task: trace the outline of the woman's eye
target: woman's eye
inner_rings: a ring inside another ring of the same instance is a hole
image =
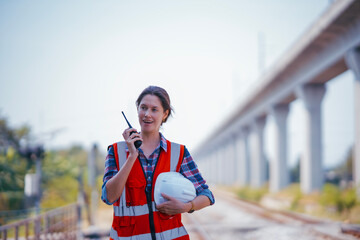
[[[146,110],[146,107],[142,106],[141,109],[142,110]]]

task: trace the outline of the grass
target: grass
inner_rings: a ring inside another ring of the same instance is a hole
[[[325,184],[322,191],[314,192],[310,194],[304,194],[301,192],[299,184],[292,184],[278,193],[269,193],[267,186],[261,188],[241,187],[235,187],[231,190],[236,193],[239,198],[253,202],[261,203],[261,200],[266,197],[278,202],[283,206],[288,206],[285,210],[293,211],[307,214],[321,218],[331,219],[337,221],[342,221],[347,223],[360,224],[360,200],[356,198],[356,192],[354,188],[345,189],[341,189],[337,186],[332,184]]]

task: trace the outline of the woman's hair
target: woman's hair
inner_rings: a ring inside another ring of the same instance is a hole
[[[139,107],[141,100],[142,102],[143,97],[149,94],[152,95],[157,96],[160,100],[160,101],[165,113],[168,109],[168,114],[164,121],[162,122],[166,122],[168,118],[168,117],[172,115],[173,109],[170,103],[170,98],[168,94],[165,89],[162,88],[157,86],[149,86],[143,90],[139,96],[136,101],[136,106]]]

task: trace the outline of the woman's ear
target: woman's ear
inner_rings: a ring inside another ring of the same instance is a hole
[[[165,122],[166,118],[167,119],[169,112],[169,110],[166,110],[163,117],[162,122]]]

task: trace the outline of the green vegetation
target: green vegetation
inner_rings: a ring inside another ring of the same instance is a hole
[[[9,220],[9,214],[18,211],[27,214],[25,200],[24,188],[25,186],[24,180],[27,173],[36,173],[35,163],[34,158],[23,153],[20,146],[20,142],[24,140],[31,145],[31,132],[29,126],[22,126],[18,128],[14,128],[10,127],[7,120],[0,115],[0,212],[0,225],[5,224],[5,219]],[[42,194],[40,208],[45,209],[60,207],[77,201],[79,193],[79,191],[83,191],[83,195],[86,197],[90,195],[90,188],[87,184],[87,172],[88,168],[87,163],[88,155],[88,151],[79,146],[73,146],[69,149],[51,150],[46,151],[41,160],[42,164],[41,171],[42,172],[41,183]],[[103,172],[100,166],[103,166],[103,156],[97,156],[98,179],[100,179]]]
[[[28,161],[21,157],[16,149],[19,148],[19,143],[21,139],[28,137],[30,130],[28,126],[23,126],[18,129],[13,129],[9,127],[6,119],[0,116],[0,189],[0,211],[4,210],[19,209],[24,205],[24,178],[26,173],[31,171],[33,166]]]
[[[268,193],[268,191],[267,187],[259,188],[257,189],[246,186],[247,187],[245,187],[238,189],[237,190],[237,194],[240,198],[245,199],[249,201],[253,201],[256,202],[260,201],[263,196]]]
[[[356,197],[356,192],[354,188],[342,189],[333,184],[327,183],[324,186],[321,192],[316,192],[309,194],[302,194],[300,188],[300,184],[293,184],[277,193],[268,193],[266,188],[256,189],[252,189],[248,187],[239,188],[235,189],[238,196],[242,199],[249,201],[254,201],[260,203],[265,198],[270,198],[274,201],[276,201],[282,206],[288,206],[283,210],[289,210],[309,214],[317,217],[333,219],[339,221],[345,221],[351,223],[360,223],[360,202]]]
[[[44,160],[43,165],[42,188],[44,189],[42,198],[41,207],[44,208],[53,208],[65,205],[77,201],[79,186],[78,178],[82,175],[83,171],[87,171],[87,154],[80,146],[75,146],[68,150],[61,150],[48,153]]]

